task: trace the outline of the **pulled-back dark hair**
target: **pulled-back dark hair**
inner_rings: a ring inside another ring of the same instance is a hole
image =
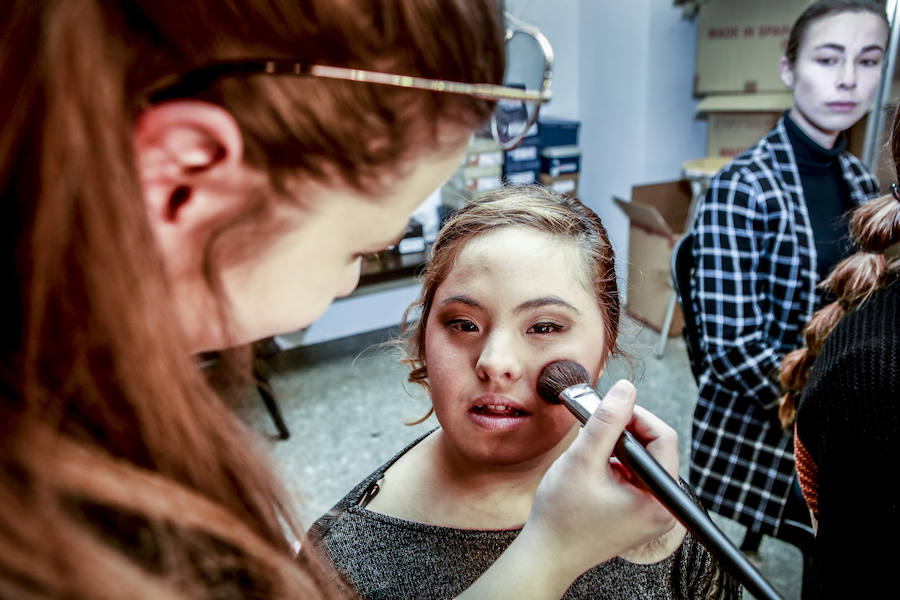
[[[819,0],[805,9],[793,24],[787,43],[784,55],[791,64],[795,63],[798,51],[804,40],[806,33],[811,26],[821,19],[845,12],[868,12],[880,17],[884,21],[886,28],[890,28],[885,12],[884,3],[876,0]]]

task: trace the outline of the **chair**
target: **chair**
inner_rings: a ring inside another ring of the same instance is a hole
[[[682,310],[684,324],[682,332],[686,344],[691,371],[697,384],[702,371],[702,353],[700,341],[698,321],[690,295],[691,283],[694,271],[694,264],[691,249],[693,235],[689,230],[676,242],[671,255],[670,264],[672,279],[672,285]]]
[[[682,176],[691,183],[691,199],[685,223],[685,233],[682,238],[686,237],[692,225],[696,208],[712,177],[728,163],[729,159],[722,157],[705,157],[705,158],[689,160],[682,163]],[[682,298],[677,290],[673,289],[669,296],[656,351],[657,358],[664,356],[666,342],[674,315],[675,303]],[[672,259],[672,273],[675,274],[674,259],[675,253],[673,248]]]
[[[290,438],[290,432],[284,421],[272,388],[270,381],[273,375],[272,371],[265,359],[266,355],[278,348],[270,338],[252,344],[252,374],[257,390],[267,409],[277,430],[279,439],[284,440]]]
[[[684,325],[682,332],[685,342],[691,370],[695,380],[699,384],[699,379],[703,369],[703,355],[699,322],[690,293],[695,270],[695,265],[692,251],[693,233],[689,230],[676,243],[673,249],[670,262],[672,285],[684,316]],[[803,590],[812,590],[809,578],[813,572],[811,565],[811,553],[814,540],[814,536],[806,509],[806,505],[795,476],[781,524],[773,537],[797,547],[801,552],[803,560]],[[758,549],[762,535],[748,531],[741,546],[741,550],[754,552]]]
[[[253,376],[257,390],[269,413],[278,432],[278,439],[285,440],[290,437],[290,432],[285,423],[273,392],[270,382],[271,373],[268,367],[261,357],[254,356],[253,363]]]
[[[266,352],[265,347],[269,340],[253,343],[251,351],[252,355],[252,375],[256,388],[270,415],[278,432],[278,438],[283,440],[290,438],[290,433],[285,423],[270,384],[272,373],[263,357]],[[221,352],[211,351],[197,354],[197,363],[200,369],[209,377],[216,379],[215,371],[221,362]]]

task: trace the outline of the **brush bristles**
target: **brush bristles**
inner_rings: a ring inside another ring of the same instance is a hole
[[[590,385],[590,377],[586,369],[578,363],[570,360],[558,360],[546,365],[538,378],[536,387],[539,395],[548,402],[556,404],[560,403],[559,394],[568,387],[583,383]]]

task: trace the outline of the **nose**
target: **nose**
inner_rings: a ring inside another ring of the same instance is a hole
[[[479,379],[486,382],[509,382],[516,381],[522,377],[523,370],[522,365],[517,356],[515,343],[513,339],[513,334],[503,331],[492,331],[488,335],[481,350],[476,366],[476,372]]]
[[[336,297],[340,298],[348,295],[354,291],[358,285],[361,271],[361,257],[358,257],[348,265],[344,278],[336,294]]]
[[[857,80],[856,75],[856,62],[853,60],[845,60],[841,66],[838,73],[838,87],[842,89],[852,89],[856,87]]]

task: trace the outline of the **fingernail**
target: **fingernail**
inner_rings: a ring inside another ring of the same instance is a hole
[[[624,403],[630,401],[631,397],[635,392],[633,385],[628,381],[623,379],[616,382],[609,390],[606,395],[606,399],[610,400],[617,403]]]

